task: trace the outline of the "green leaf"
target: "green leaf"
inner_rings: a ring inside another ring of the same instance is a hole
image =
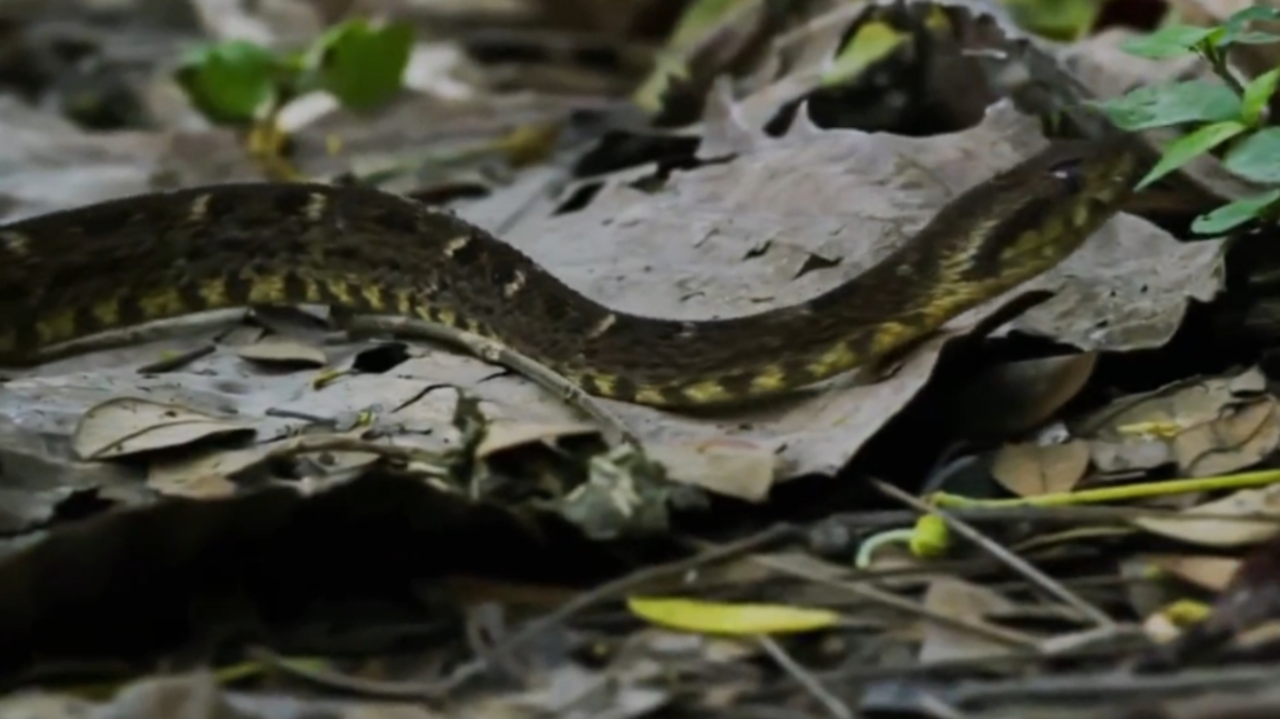
[[[1280,35],[1263,31],[1248,31],[1236,36],[1232,38],[1232,44],[1265,44],[1275,42],[1280,39]]]
[[[1142,86],[1120,97],[1092,103],[1105,111],[1113,123],[1124,130],[1132,131],[1192,122],[1218,122],[1238,118],[1240,114],[1240,99],[1230,89],[1219,83],[1202,80]]]
[[[889,56],[910,39],[909,35],[886,22],[870,21],[860,26],[846,45],[840,49],[829,68],[822,75],[818,83],[823,87],[830,87],[855,81],[871,66]]]
[[[1122,44],[1122,49],[1130,54],[1153,59],[1165,59],[1190,54],[1196,46],[1216,33],[1222,34],[1221,28],[1203,28],[1185,25],[1170,25],[1155,32],[1128,40]]]
[[[1226,155],[1223,161],[1224,168],[1240,176],[1255,182],[1266,183],[1280,183],[1280,131],[1280,127],[1271,127],[1254,133],[1236,143]]]
[[[1232,120],[1204,126],[1172,142],[1164,151],[1162,158],[1139,184],[1136,189],[1141,189],[1174,171],[1194,158],[1211,150],[1222,143],[1249,129],[1245,124]]]
[[[333,94],[347,107],[357,110],[369,110],[389,100],[401,89],[404,70],[408,63],[414,40],[413,25],[401,22],[376,27],[359,18],[342,24],[330,29],[319,42],[318,79],[319,86]]]
[[[1276,68],[1251,80],[1245,88],[1241,105],[1241,120],[1252,127],[1258,126],[1263,113],[1276,89],[1277,85],[1280,80],[1280,68]]]
[[[270,50],[246,41],[229,41],[224,43],[199,47],[188,53],[175,73],[175,79],[197,108],[213,121],[221,123],[243,122],[253,119],[256,113],[276,97],[281,79],[280,68],[276,57]]]
[[[1193,221],[1191,228],[1195,234],[1210,236],[1223,234],[1256,218],[1262,217],[1268,208],[1280,201],[1280,188],[1252,198],[1241,199],[1198,217]]]
[[[1083,38],[1095,24],[1102,9],[1102,5],[1095,0],[1005,0],[1004,5],[1011,14],[1017,26],[1028,30],[1040,36],[1063,42],[1070,42]]]
[[[1262,31],[1251,31],[1246,28],[1251,21],[1275,19],[1280,16],[1280,9],[1260,5],[1256,5],[1234,13],[1222,24],[1223,32],[1213,43],[1218,47],[1225,47],[1232,44],[1261,44],[1274,41],[1278,36]]]
[[[1263,5],[1255,5],[1238,11],[1227,18],[1223,24],[1227,29],[1235,29],[1243,26],[1248,22],[1256,20],[1267,20],[1280,18],[1280,8],[1271,7]]]

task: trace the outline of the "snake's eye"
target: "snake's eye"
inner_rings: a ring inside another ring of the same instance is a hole
[[[1062,184],[1067,191],[1073,193],[1081,191],[1084,185],[1083,166],[1082,162],[1078,160],[1067,160],[1054,165],[1049,169],[1049,174]]]

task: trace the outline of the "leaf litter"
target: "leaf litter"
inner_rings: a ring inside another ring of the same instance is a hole
[[[764,406],[697,417],[602,401],[643,443],[611,447],[594,424],[520,374],[448,349],[414,343],[369,365],[376,344],[326,336],[257,310],[227,318],[218,332],[95,353],[16,375],[0,393],[17,444],[3,448],[5,553],[0,572],[0,666],[94,654],[130,659],[218,641],[198,633],[241,626],[257,641],[289,634],[300,654],[317,643],[311,610],[354,600],[397,604],[356,609],[358,627],[403,610],[408,587],[438,589],[441,575],[483,573],[573,589],[574,598],[529,623],[510,589],[507,618],[473,607],[430,615],[466,635],[428,645],[392,675],[359,663],[306,665],[259,652],[250,667],[311,685],[416,701],[451,695],[449,713],[645,716],[673,703],[717,713],[778,699],[757,689],[763,677],[784,677],[788,705],[834,714],[917,705],[927,697],[964,709],[1056,685],[1058,695],[1097,699],[1104,675],[1141,701],[1144,679],[1085,662],[1057,677],[1037,660],[1110,639],[1123,667],[1125,626],[1090,627],[1080,617],[1108,615],[1169,639],[1174,659],[1268,615],[1266,554],[1275,536],[1268,464],[1280,436],[1266,365],[1256,361],[1126,391],[1111,367],[1114,358],[1162,351],[1224,290],[1226,242],[1182,242],[1153,222],[1123,214],[1055,271],[965,314],[897,361]],[[635,99],[695,99],[697,151],[579,177],[567,169],[574,151],[604,148],[602,125],[642,148],[664,136],[603,111],[539,94],[513,97],[486,85],[485,62],[459,59],[468,40],[421,42],[439,65],[416,69],[415,91],[375,114],[340,111],[292,126],[304,174],[407,169],[407,147],[426,162],[383,185],[438,200],[518,246],[574,287],[619,310],[689,319],[741,314],[802,300],[864,271],[961,191],[1044,145],[1044,131],[1024,103],[960,86],[978,64],[949,33],[1002,36],[1008,63],[1025,63],[1031,79],[1077,101],[1080,86],[1149,80],[1170,67],[1126,59],[1086,75],[1075,60],[1098,58],[1122,33],[1108,29],[1055,49],[1016,27],[1000,7],[981,2],[850,3],[770,15],[764,3],[744,0],[665,49]],[[263,176],[231,129],[90,133],[17,103],[0,107],[21,171],[0,182],[11,218],[149,189]],[[896,466],[958,454],[989,489],[937,502],[954,521],[928,542],[912,511],[875,515],[863,499],[803,497],[815,481],[852,485],[880,469],[859,463],[915,409],[938,414],[955,442],[941,452],[921,427],[888,453]],[[930,65],[929,94],[968,120],[948,133],[919,136],[833,126],[821,117],[832,89],[860,89],[912,59]],[[128,683],[106,704],[61,705],[70,713],[134,706],[167,694],[215,711],[232,701],[206,658],[182,664],[196,673]],[[270,40],[328,23],[298,7],[282,16],[215,13],[206,1],[198,14],[208,36]],[[1142,562],[1173,577],[1151,603],[1108,581],[1135,534],[1182,544]],[[793,523],[847,511],[847,547],[805,545],[793,525],[742,535],[770,511]],[[984,359],[958,383],[953,368],[979,330],[997,346],[1049,340],[1055,351]],[[1180,600],[1217,595],[1204,629],[1184,631]],[[524,681],[523,689],[458,692],[476,673]],[[450,12],[424,5],[399,10],[429,27]],[[645,619],[697,633],[745,635],[712,639],[641,628]],[[1050,298],[1008,319],[1001,311],[1042,290]],[[942,688],[920,663],[969,677]],[[236,710],[268,716],[260,696],[239,696]],[[941,55],[919,54],[922,27],[940,39]],[[1254,550],[1249,567],[1203,550]],[[699,531],[708,514],[735,532]],[[674,691],[663,670],[695,683]],[[822,618],[792,637],[777,629]],[[1222,623],[1242,600],[1250,612]],[[783,107],[795,118],[776,130]]]

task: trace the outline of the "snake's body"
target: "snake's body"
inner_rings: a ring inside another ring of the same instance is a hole
[[[808,301],[747,316],[694,322],[636,316],[605,307],[569,287],[514,248],[461,219],[373,189],[304,184],[228,184],[137,196],[39,216],[0,227],[0,365],[19,366],[39,362],[50,347],[103,332],[201,311],[252,305],[326,303],[363,313],[405,315],[483,335],[556,370],[591,394],[643,404],[672,407],[734,402],[783,393],[837,375],[927,335],[960,313],[1059,264],[1118,210],[1147,166],[1124,138],[1119,140],[1061,142],[961,194],[941,210],[925,228],[868,271]]]

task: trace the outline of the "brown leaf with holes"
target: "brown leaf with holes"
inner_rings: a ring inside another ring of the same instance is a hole
[[[1233,424],[1219,425],[1220,420],[1236,413],[1240,407],[1257,403],[1259,394],[1265,387],[1265,377],[1254,367],[1233,376],[1182,381],[1147,393],[1132,395],[1113,401],[1109,406],[1070,422],[1073,434],[1090,440],[1093,464],[1104,474],[1148,469],[1176,463],[1182,471],[1188,471],[1187,463],[1203,462],[1202,467],[1242,466],[1241,461],[1248,465],[1247,453],[1267,444],[1266,434],[1259,435],[1255,445],[1244,446],[1259,431],[1264,418],[1251,414]],[[1235,459],[1228,453],[1211,460],[1207,458],[1217,450],[1229,445],[1240,447]],[[1192,433],[1183,443],[1179,450],[1179,437],[1188,432]]]
[[[1183,474],[1190,477],[1209,476],[1231,473],[1257,464],[1271,454],[1280,443],[1280,406],[1274,398],[1269,396],[1247,405],[1224,408],[1224,417],[1189,429],[1177,435],[1172,442],[1174,458]]]

